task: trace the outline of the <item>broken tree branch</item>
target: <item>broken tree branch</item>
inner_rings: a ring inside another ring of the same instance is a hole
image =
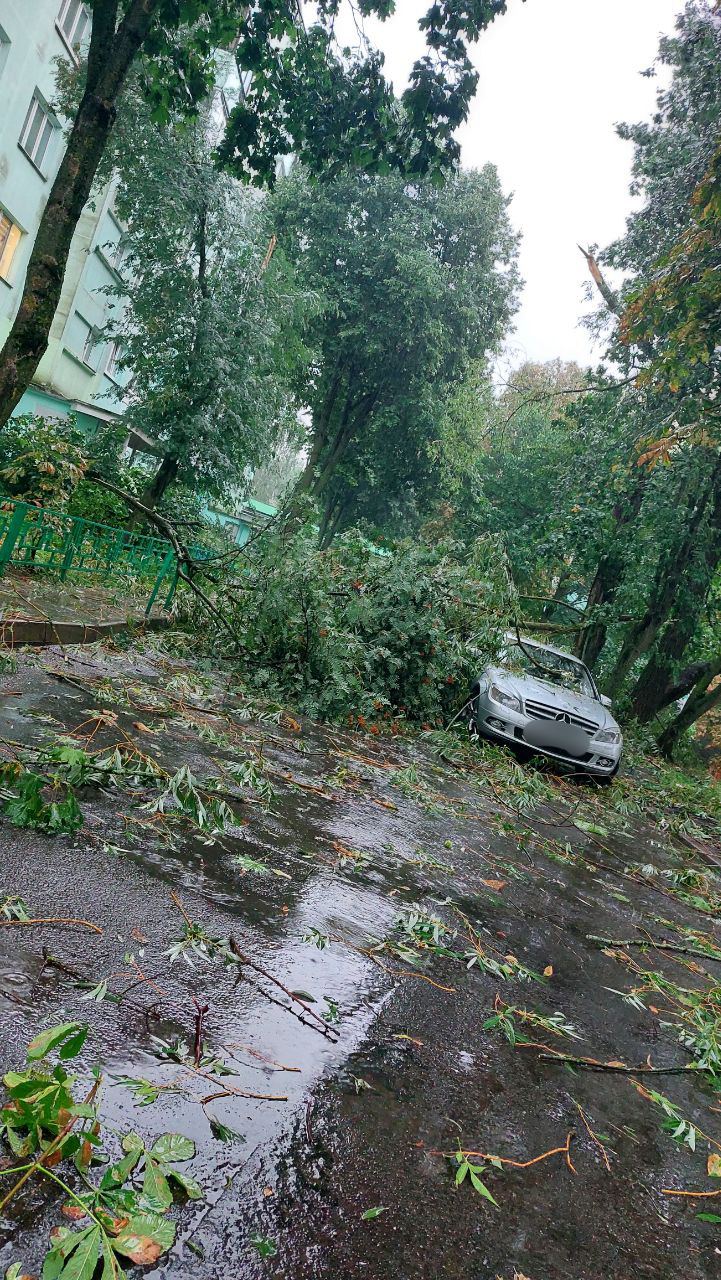
[[[579,243],[578,247],[584,257],[593,280],[607,307],[613,314],[620,316],[622,312],[622,307],[618,296],[607,283],[592,252],[584,249]]]
[[[164,518],[160,516],[124,490],[92,473],[88,473],[85,478],[123,499],[129,507],[143,516],[166,536],[176,555],[178,577],[188,585],[211,615],[233,640],[234,644],[238,643],[239,638],[234,629],[222,613],[193,579],[183,566],[194,568],[199,567],[186,546],[180,542],[172,525]]]

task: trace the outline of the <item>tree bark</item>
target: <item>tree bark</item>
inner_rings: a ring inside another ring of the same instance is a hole
[[[580,244],[578,247],[586,260],[592,278],[608,309],[615,315],[620,316],[622,312],[621,304],[618,296],[607,283],[599,267],[596,259],[590,250],[584,250]]]
[[[661,696],[657,710],[662,710],[673,702],[685,697],[693,688],[696,684],[703,680],[708,683],[721,668],[714,659],[703,662],[695,662],[681,672],[673,684],[668,685]]]
[[[133,62],[146,39],[161,0],[133,0],[116,30],[119,0],[95,0],[86,83],[64,155],[45,207],[31,254],[19,309],[0,356],[0,425],[6,421],[28,387],[48,346],[49,331],[58,305],[70,246],[77,222],[88,199],[96,173],[115,119],[117,101]]]
[[[153,511],[177,476],[179,468],[179,463],[177,458],[167,455],[162,460],[158,469],[144,490],[139,500],[144,508]]]

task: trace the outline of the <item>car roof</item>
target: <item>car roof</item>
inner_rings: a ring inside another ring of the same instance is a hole
[[[549,651],[557,655],[565,658],[581,666],[585,665],[580,660],[569,653],[544,642],[535,640],[523,635],[518,637],[515,632],[506,632],[504,636],[504,640],[517,644],[519,637],[523,644]]]

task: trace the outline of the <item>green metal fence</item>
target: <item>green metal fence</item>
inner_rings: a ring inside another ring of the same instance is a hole
[[[163,585],[168,587],[164,605],[167,609],[173,598],[177,582],[176,556],[170,543],[164,540],[105,525],[12,499],[2,499],[0,503],[0,577],[9,565],[55,572],[64,581],[70,573],[91,575],[127,587],[129,579],[152,585],[144,613],[149,614]]]

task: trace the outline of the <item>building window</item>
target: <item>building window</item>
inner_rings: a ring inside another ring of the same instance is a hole
[[[9,283],[12,264],[22,234],[21,230],[4,211],[0,208],[0,277]]]
[[[121,344],[117,341],[112,341],[109,347],[105,367],[105,374],[113,380],[117,380],[118,370],[118,366],[122,356],[122,349]]]
[[[56,127],[53,115],[36,90],[33,95],[19,141],[19,145],[38,170],[45,176],[45,163],[51,139]]]
[[[66,350],[75,359],[80,362],[93,372],[97,372],[98,358],[98,330],[90,324],[76,311],[71,317],[68,325]]]
[[[0,25],[0,74],[1,76],[8,58],[10,47],[10,40],[4,29]]]
[[[90,14],[86,5],[79,0],[63,0],[56,24],[58,31],[71,52],[75,55],[82,42],[90,21]]]
[[[86,331],[84,338],[81,356],[82,361],[89,366],[95,368],[93,358],[93,354],[97,340],[96,333],[93,327],[82,322]]]

